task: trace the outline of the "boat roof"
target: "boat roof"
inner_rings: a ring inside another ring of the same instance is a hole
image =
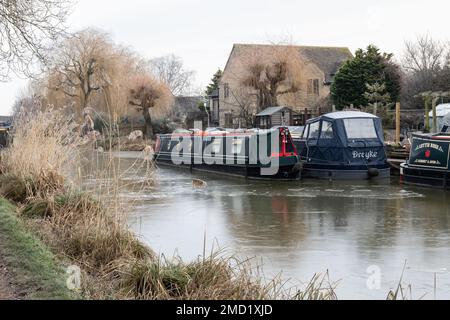
[[[450,103],[444,103],[446,104],[441,104],[437,106],[436,107],[436,111],[437,117],[443,117],[449,113],[450,113]],[[433,115],[433,111],[432,109],[429,113],[429,116],[432,117]]]
[[[265,109],[256,115],[257,116],[268,116],[273,114],[277,112],[286,108],[288,107],[282,106],[277,106],[275,107],[269,107]]]
[[[309,123],[314,122],[319,120],[322,118],[337,119],[341,119],[362,118],[370,118],[377,119],[378,117],[372,114],[359,111],[338,111],[336,112],[328,113],[315,118],[310,119],[306,122]]]
[[[339,112],[334,112],[322,115],[326,117],[334,119],[339,119],[358,118],[378,118],[378,117],[372,114],[364,112],[358,111],[337,111]]]

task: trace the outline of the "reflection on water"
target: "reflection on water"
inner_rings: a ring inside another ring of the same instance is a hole
[[[158,190],[142,192],[128,192],[124,196],[137,202],[129,219],[133,229],[155,250],[170,256],[176,251],[186,260],[192,259],[202,253],[205,234],[209,248],[215,239],[223,247],[244,256],[253,256],[263,259],[265,273],[271,275],[283,271],[284,277],[305,281],[309,280],[314,273],[329,270],[331,279],[341,280],[337,292],[339,298],[385,298],[389,289],[396,286],[406,259],[408,268],[404,277],[406,284],[412,283],[413,297],[418,298],[427,292],[426,298],[432,299],[434,295],[434,274],[437,273],[437,298],[450,298],[450,203],[449,192],[401,186],[395,177],[391,182],[335,182],[321,181],[283,182],[263,182],[228,179],[221,176],[200,174],[191,174],[187,171],[160,167],[157,174],[160,184]],[[379,266],[381,273],[381,290],[368,290],[367,285],[367,268],[372,265]],[[204,179],[208,184],[208,188],[201,190],[192,189],[192,177]],[[124,153],[122,159],[123,168],[133,161],[134,154]],[[129,174],[128,179],[139,179],[139,172]]]

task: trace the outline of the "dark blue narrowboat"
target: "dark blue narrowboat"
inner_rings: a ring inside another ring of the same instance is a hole
[[[403,163],[400,168],[401,181],[408,184],[439,188],[450,189],[450,133],[443,132],[438,134],[414,134],[412,138],[410,156],[406,163]]]
[[[203,131],[197,130],[178,130],[171,134],[165,134],[157,135],[155,150],[155,160],[157,164],[169,165],[188,168],[194,170],[218,173],[254,179],[270,179],[291,180],[298,179],[300,175],[300,165],[295,147],[288,128],[284,127],[278,127],[269,130],[251,129],[242,129],[232,130],[217,128]]]
[[[302,166],[302,178],[315,178],[336,180],[345,179],[363,179],[386,178],[390,176],[390,169],[384,147],[384,137],[381,119],[371,114],[357,111],[340,111],[326,114],[307,121],[301,137],[294,140]]]

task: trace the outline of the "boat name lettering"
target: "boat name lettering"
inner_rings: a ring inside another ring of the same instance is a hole
[[[370,151],[364,152],[353,151],[352,154],[354,159],[360,158],[369,159],[378,157],[378,152],[374,151]]]
[[[417,151],[421,149],[426,149],[424,148],[431,149],[429,148],[437,150],[441,152],[444,152],[443,147],[438,144],[427,142],[428,143],[423,143],[416,146],[415,151]]]

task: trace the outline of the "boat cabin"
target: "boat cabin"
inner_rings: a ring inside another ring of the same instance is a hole
[[[401,178],[404,183],[432,187],[437,187],[446,189],[450,189],[450,133],[443,132],[438,134],[413,134],[412,139],[410,156],[406,163],[402,163],[400,170]]]
[[[221,173],[249,178],[262,179],[286,179],[290,180],[299,178],[299,163],[296,151],[289,130],[285,127],[276,127],[268,130],[254,129],[235,129],[209,128],[205,131],[197,130],[178,130],[174,133],[157,135],[155,150],[155,159],[157,163],[186,167],[195,170]],[[277,168],[269,173],[265,169],[275,164]],[[272,140],[276,144],[272,148]]]
[[[384,139],[381,119],[374,115],[367,113],[355,111],[340,111],[326,114],[316,118],[308,120],[306,124],[300,139],[293,139],[304,168],[302,175],[306,177],[348,179],[368,178],[378,176],[389,176],[389,169],[384,148]]]

